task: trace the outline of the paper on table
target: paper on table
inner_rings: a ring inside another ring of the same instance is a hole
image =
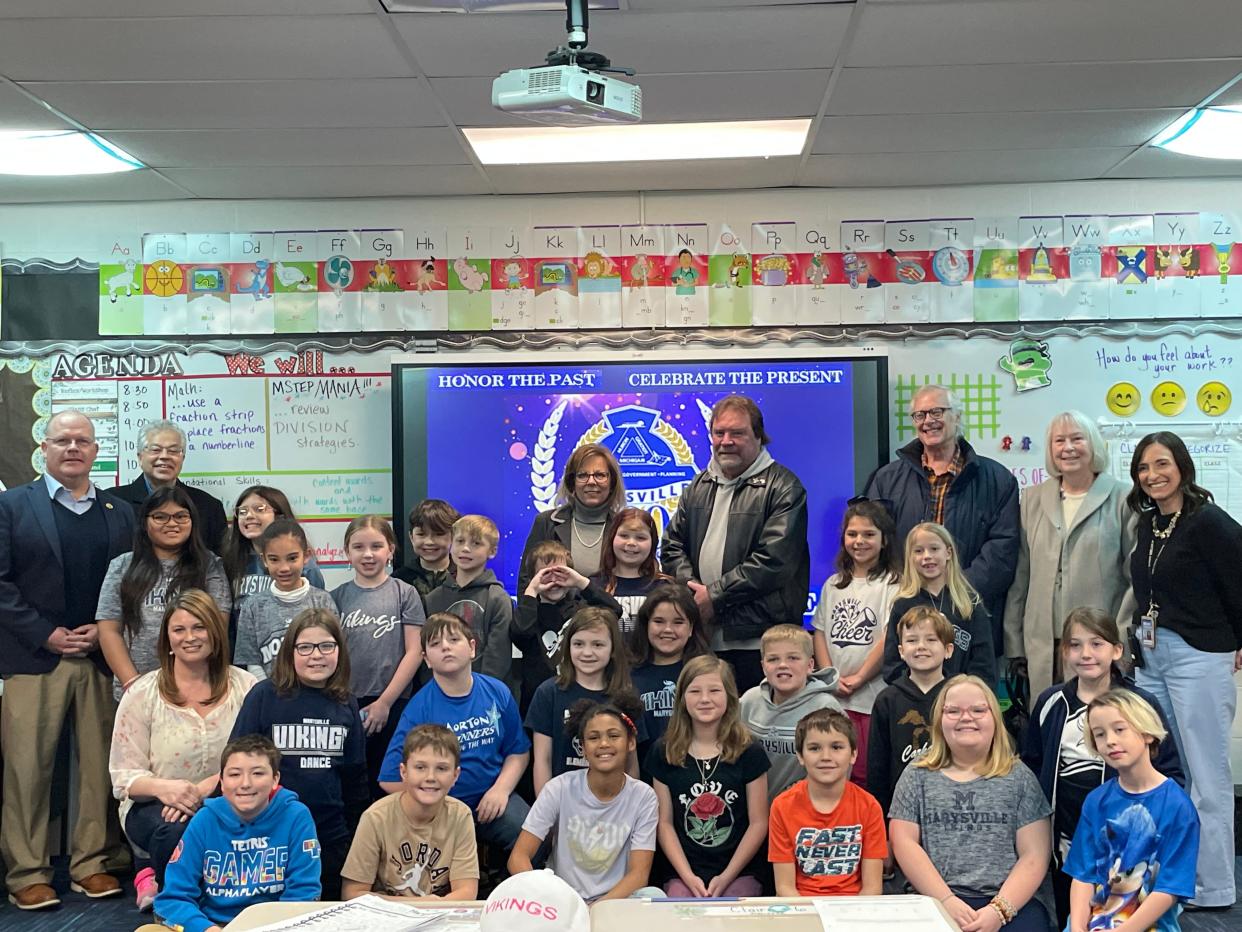
[[[427,929],[435,923],[446,922],[456,910],[428,910],[389,901],[375,895],[367,895],[350,901],[329,906],[311,913],[263,926],[254,932],[345,932],[410,932]]]
[[[903,932],[952,932],[953,927],[930,899],[920,896],[907,895],[857,898],[849,897],[831,897],[815,898],[814,904],[825,932],[885,932],[899,929]]]

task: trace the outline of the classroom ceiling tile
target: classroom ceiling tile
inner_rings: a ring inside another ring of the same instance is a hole
[[[445,122],[429,91],[415,78],[272,81],[92,82],[31,82],[23,85],[32,93],[85,124],[97,129],[254,129],[314,127],[441,126]]]
[[[141,170],[116,174],[64,177],[0,175],[0,204],[63,202],[127,201],[185,199],[185,192],[150,170]]]
[[[473,166],[325,166],[291,167],[264,166],[258,167],[169,169],[164,174],[202,198],[391,198],[434,195],[478,195],[491,193],[485,178]]]
[[[370,13],[374,8],[370,0],[209,0],[107,0],[106,9],[101,9],[101,0],[5,0],[0,7],[0,18],[67,18],[72,17],[121,18],[238,15],[250,16]]]
[[[799,184],[832,187],[884,187],[1033,182],[1090,179],[1098,177],[1132,150],[1121,148],[996,150],[988,151],[874,153],[847,155],[811,155],[799,179]]]
[[[386,127],[363,129],[274,129],[258,133],[242,130],[109,132],[108,138],[146,164],[158,168],[170,167],[185,168],[208,165],[214,167],[277,165],[295,166],[440,165],[467,164],[469,160],[454,131],[445,127],[401,128]]]
[[[1141,150],[1123,164],[1108,172],[1104,177],[1113,178],[1157,178],[1242,176],[1242,160],[1224,160],[1196,158],[1149,147]]]
[[[1224,91],[1210,102],[1212,106],[1225,106],[1242,107],[1242,79],[1240,81]]]
[[[500,194],[540,193],[572,193],[598,191],[724,189],[783,187],[794,184],[798,161],[796,157],[763,159],[732,159],[629,163],[603,163],[587,165],[549,165],[489,166],[487,172]]]
[[[295,79],[325,77],[410,77],[408,66],[377,16],[299,16],[295,17],[225,16],[128,19],[19,19],[6,22],[0,33],[0,66],[7,77],[19,82],[43,80],[124,81],[243,79]]]
[[[863,115],[825,117],[811,151],[817,154],[841,154],[875,152],[921,152],[984,149],[1117,147],[1142,145],[1184,111],[1180,109],[1144,110],[1032,113]]]
[[[834,4],[853,4],[856,0],[628,0],[626,8],[633,11],[651,12],[700,10],[710,15],[713,11],[747,7],[782,6],[802,5],[806,6]]]
[[[1227,61],[1194,62],[1154,62],[1119,64],[1046,64],[865,68],[844,68],[828,104],[829,114],[951,113],[1190,107],[1234,75],[1238,64]]]
[[[945,2],[882,3],[865,5],[845,62],[850,66],[897,66],[972,63],[1130,61],[1238,56],[1237,0],[1197,0],[1192,4],[1173,5],[1166,0],[956,0]]]
[[[813,116],[819,108],[830,72],[826,70],[766,71],[679,75],[649,75],[636,78],[643,91],[643,116],[645,122],[681,122]],[[529,123],[519,117],[496,110],[490,103],[491,77],[453,77],[430,79],[433,89],[455,123],[462,126],[510,125]]]
[[[69,125],[42,106],[31,100],[11,85],[0,82],[0,129],[65,129]]]
[[[634,68],[638,75],[730,71],[828,68],[833,65],[849,15],[849,4],[816,4],[778,8],[742,8],[715,16],[689,12],[651,13],[602,13],[591,17],[590,47],[607,55],[615,65]],[[392,17],[423,71],[432,76],[494,76],[504,70],[541,65],[547,52],[565,41],[563,14],[498,14],[490,17],[413,14]]]

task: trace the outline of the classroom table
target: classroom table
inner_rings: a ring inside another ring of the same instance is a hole
[[[262,903],[247,907],[231,922],[225,928],[225,932],[244,932],[262,927],[264,925],[296,917],[333,905],[336,901],[298,902],[284,902]],[[422,909],[460,909],[481,908],[485,901],[434,901],[416,904]]]
[[[633,932],[640,929],[644,932],[754,932],[758,920],[764,920],[763,932],[822,932],[823,927],[814,906],[814,899],[807,897],[750,897],[718,900],[652,899],[629,899],[598,902],[591,907],[591,932]],[[959,932],[959,928],[940,904],[930,897],[918,897],[931,905],[943,920],[943,932]],[[840,898],[859,905],[871,901],[894,901],[891,896]],[[870,923],[868,932],[878,932],[892,926]],[[779,930],[773,926],[774,921],[780,923]]]

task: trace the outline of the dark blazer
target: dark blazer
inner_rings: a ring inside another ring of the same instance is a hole
[[[204,490],[188,485],[178,480],[177,485],[188,493],[198,512],[200,535],[205,545],[213,552],[220,555],[228,523],[223,505],[219,499]],[[150,493],[144,476],[140,474],[134,481],[127,485],[121,486],[109,491],[132,505],[135,517]]]
[[[0,494],[0,676],[47,673],[56,667],[60,657],[43,646],[54,629],[63,624],[65,568],[63,564],[53,505],[43,476],[33,481]],[[108,561],[132,549],[135,523],[132,510],[110,493],[99,489],[95,507],[103,507],[109,534]],[[108,669],[98,649],[89,656],[103,670]]]

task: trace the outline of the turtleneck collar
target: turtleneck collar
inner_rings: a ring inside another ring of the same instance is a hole
[[[599,506],[586,506],[580,500],[574,499],[572,505],[572,518],[577,523],[585,525],[601,525],[607,522],[610,516],[610,510],[607,502]]]

